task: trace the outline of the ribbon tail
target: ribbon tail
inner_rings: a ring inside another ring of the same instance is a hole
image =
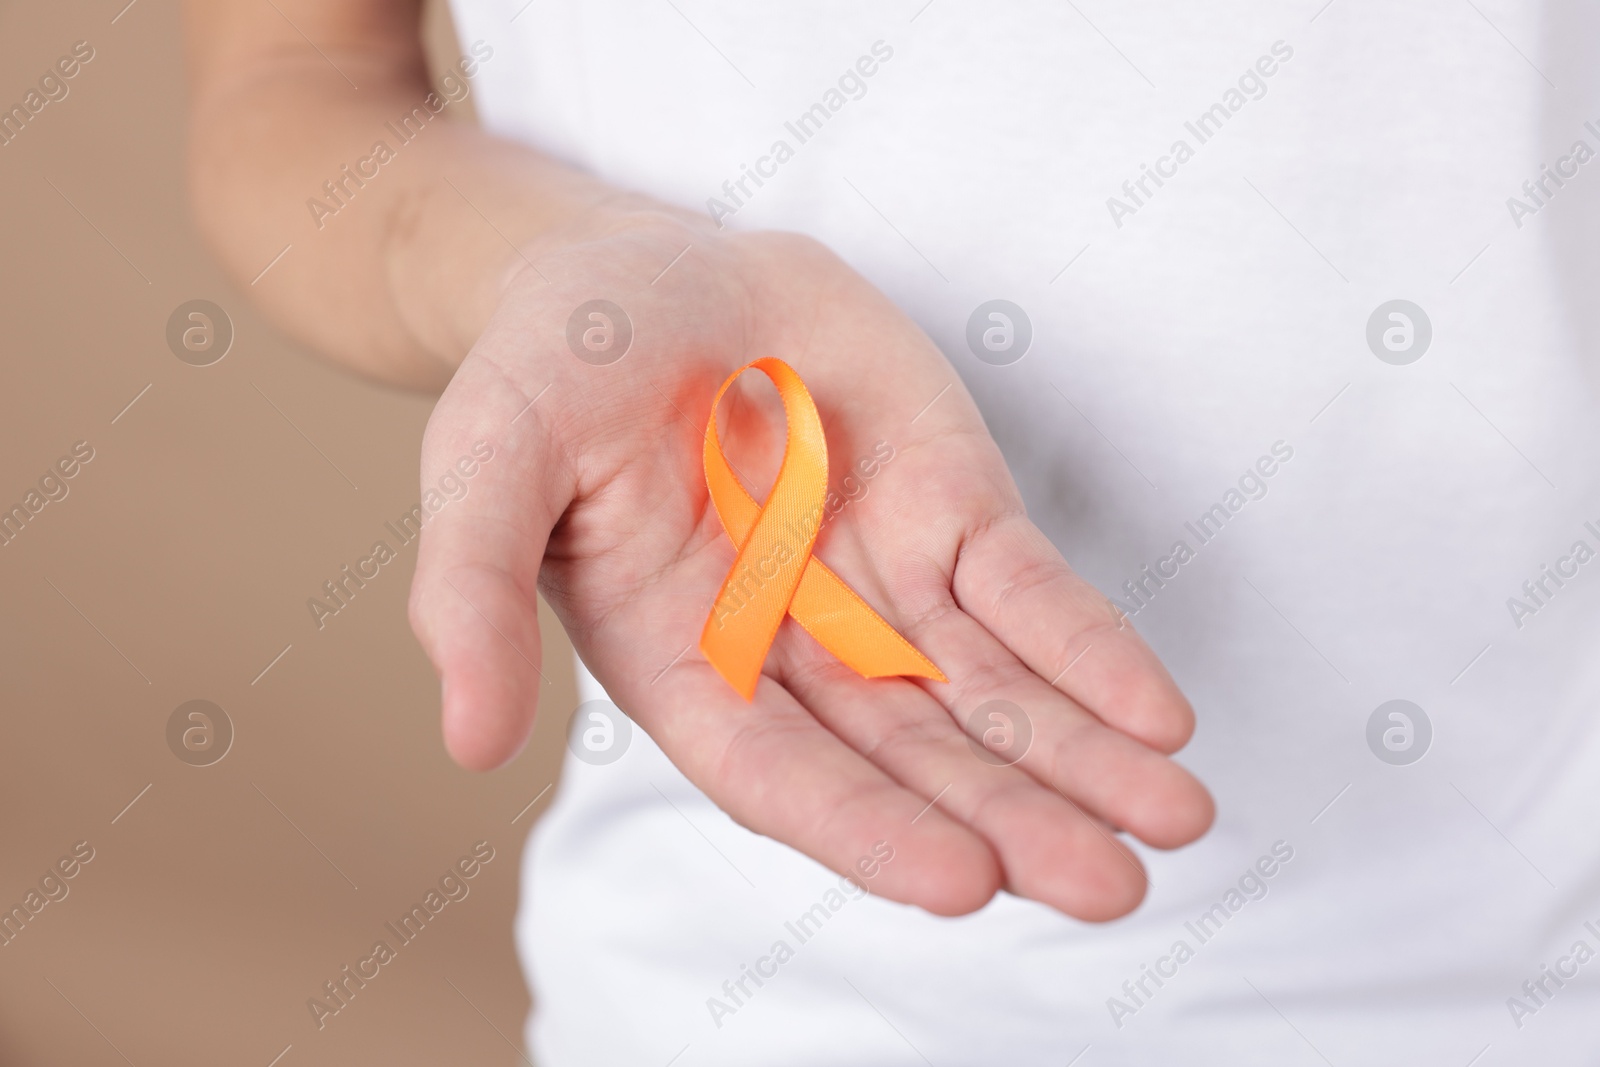
[[[808,563],[788,610],[798,623],[830,653],[864,677],[916,676],[947,683],[945,675],[829,568],[814,556]]]

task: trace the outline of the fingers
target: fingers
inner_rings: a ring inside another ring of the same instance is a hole
[[[1016,710],[1002,709],[1002,714],[1021,721],[1007,724],[1017,737],[1032,736],[1017,765],[1096,816],[1158,848],[1171,848],[1193,841],[1209,827],[1214,813],[1210,795],[1187,770],[1119,729],[1111,728],[1042,679],[973,619],[954,606],[911,627],[906,635],[936,662],[952,680],[947,686],[930,683],[925,686],[971,736],[982,738],[990,724],[973,716],[984,705],[997,700],[1011,702]]]
[[[874,542],[899,542],[900,559],[879,557],[895,601],[920,612],[936,606],[934,591],[950,590],[959,605],[1037,674],[1108,723],[1162,752],[1175,752],[1187,742],[1194,728],[1193,710],[1153,652],[1104,596],[1073,573],[1054,546],[1027,518],[1001,456],[965,393],[954,391],[927,410],[927,417],[901,445],[891,473],[878,482],[855,518],[867,524]],[[877,414],[868,408],[859,415],[872,424]],[[856,432],[858,438],[871,440],[872,432]]]
[[[479,565],[439,566],[426,575],[413,586],[412,622],[441,678],[441,721],[446,748],[457,762],[468,769],[487,770],[507,762],[526,744],[539,700],[541,651],[535,604],[508,576]]]
[[[964,915],[984,906],[1001,885],[1002,875],[994,854],[980,837],[899,784],[828,731],[772,678],[762,678],[753,704],[746,704],[697,653],[678,663],[646,692],[638,682],[608,688],[688,777],[741,825],[790,845],[838,873],[850,875],[875,894],[942,915]],[[882,854],[884,844],[893,850],[893,860],[882,864],[870,879],[862,878],[856,866],[864,858]]]
[[[990,632],[1037,675],[1112,726],[1162,752],[1173,753],[1187,743],[1195,726],[1192,708],[1158,658],[1127,621],[1102,594],[1076,575],[1047,538],[1020,513],[985,527],[963,546],[952,589],[963,611]]]
[[[1086,921],[1105,921],[1128,913],[1143,899],[1147,882],[1141,863],[1107,826],[1018,768],[984,758],[943,708],[920,687],[901,680],[865,680],[823,655],[797,655],[790,650],[778,672],[781,681],[831,731],[911,791],[987,839],[999,858],[1008,890]]]
[[[542,684],[536,593],[539,569],[550,529],[571,495],[536,431],[537,420],[519,415],[528,402],[520,392],[495,377],[489,364],[468,362],[450,385],[430,420],[422,454],[423,528],[409,608],[412,626],[441,679],[443,738],[453,758],[467,769],[489,769],[510,760],[528,739]]]

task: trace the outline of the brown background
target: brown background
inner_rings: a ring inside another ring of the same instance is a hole
[[[207,259],[188,222],[181,164],[184,88],[178,11],[172,0],[99,0],[0,7],[0,104],[9,109],[74,42],[88,39],[97,55],[0,155],[0,329],[5,355],[0,405],[0,511],[13,505],[80,439],[96,456],[0,555],[0,697],[5,733],[0,758],[0,910],[10,909],[75,841],[89,840],[96,856],[0,955],[0,1064],[270,1064],[307,1064],[518,1063],[527,1000],[510,941],[522,841],[541,804],[517,816],[553,779],[573,696],[567,645],[546,613],[548,693],[534,745],[505,770],[476,776],[451,765],[438,738],[436,680],[404,620],[414,543],[318,632],[305,601],[381,537],[398,546],[382,525],[418,502],[418,444],[432,401],[375,387],[314,361],[263,323]],[[478,839],[497,850],[463,902],[453,903],[319,1033],[305,1004],[344,964],[353,964]],[[230,314],[237,336],[222,361],[199,369],[176,359],[164,340],[168,315],[191,298],[212,299]],[[166,747],[166,722],[177,705],[199,697],[221,705],[237,730],[231,751],[212,767],[186,766]]]

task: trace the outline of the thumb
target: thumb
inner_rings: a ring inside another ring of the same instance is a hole
[[[487,362],[468,359],[451,382],[431,416],[422,446],[423,530],[409,604],[410,623],[440,677],[443,739],[452,757],[467,769],[486,770],[507,762],[525,745],[544,686],[536,598],[539,572],[550,531],[572,498],[572,489],[537,411],[541,398],[510,386]]]

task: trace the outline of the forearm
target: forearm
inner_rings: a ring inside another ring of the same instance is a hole
[[[199,227],[234,278],[286,331],[329,357],[377,378],[413,387],[440,388],[481,331],[506,281],[523,262],[520,249],[618,196],[593,179],[424,106],[430,90],[416,33],[415,12],[382,12],[330,26],[310,7],[279,0],[293,24],[267,4],[241,15],[212,0],[190,9],[191,117],[190,182]],[[415,108],[432,117],[405,130],[399,122]],[[314,48],[294,26],[321,37]],[[286,245],[290,250],[262,273]]]

